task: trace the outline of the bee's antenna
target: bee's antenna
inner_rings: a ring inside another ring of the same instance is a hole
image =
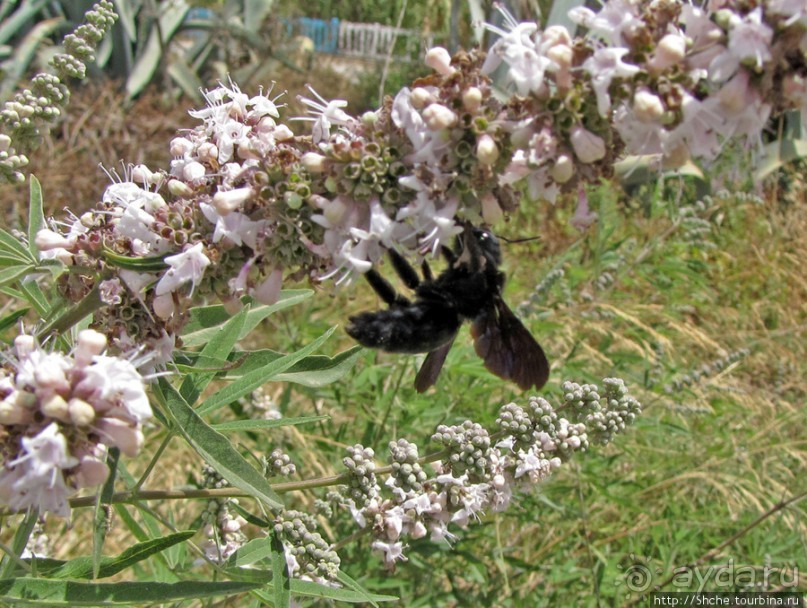
[[[540,236],[528,237],[517,239],[510,239],[506,237],[500,236],[502,235],[497,235],[498,238],[510,244],[517,244],[537,240],[541,238]]]

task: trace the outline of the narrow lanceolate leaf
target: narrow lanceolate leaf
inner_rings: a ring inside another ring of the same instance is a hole
[[[233,595],[247,592],[260,588],[261,584],[241,582],[185,581],[178,583],[138,582],[92,583],[68,580],[51,580],[39,578],[16,578],[0,580],[0,603],[18,606],[42,606],[50,608],[64,607],[71,608],[86,606],[114,606],[155,605],[183,600]]]
[[[277,533],[273,530],[271,534],[272,562],[274,601],[275,608],[289,608],[291,599],[289,572],[282,541]]]
[[[105,578],[118,573],[141,561],[189,539],[196,533],[192,530],[170,534],[166,536],[135,544],[115,557],[102,557],[100,561],[100,567],[96,578]],[[79,557],[65,563],[57,569],[48,573],[49,578],[58,579],[87,579],[93,577],[93,571],[94,565],[90,557]]]
[[[227,438],[207,425],[182,397],[180,393],[164,379],[160,379],[158,389],[161,394],[165,408],[177,425],[177,429],[194,449],[225,479],[232,485],[260,500],[273,509],[283,509],[283,504],[264,476],[256,469],[235,449]]]
[[[272,538],[268,536],[256,538],[249,541],[236,550],[227,561],[227,567],[239,568],[249,566],[267,558],[271,556],[273,552],[272,545]]]
[[[266,419],[255,419],[231,421],[213,425],[213,428],[218,431],[240,431],[263,430],[285,426],[297,425],[309,423],[328,419],[328,416],[307,416],[309,417],[287,418],[283,418],[274,420]]]
[[[99,578],[103,558],[102,552],[107,532],[110,528],[111,512],[111,505],[120,454],[119,448],[114,447],[109,450],[107,464],[110,472],[97,499],[94,516],[92,567],[93,578]]]
[[[332,383],[342,378],[355,364],[362,351],[362,347],[357,346],[333,357],[314,355],[304,358],[276,377],[276,381],[290,382],[316,388]],[[252,371],[261,368],[282,357],[281,353],[269,350],[250,352],[239,365],[235,366],[227,373],[227,378],[239,378]]]
[[[0,286],[10,285],[13,284],[21,278],[29,274],[33,271],[34,267],[33,265],[16,265],[0,270]]]
[[[184,347],[191,347],[206,344],[217,331],[219,327],[230,319],[232,315],[221,305],[215,305],[204,307],[194,307],[190,312],[190,318],[182,333],[182,339]],[[252,306],[247,315],[247,320],[238,339],[249,333],[264,319],[276,312],[297,304],[313,296],[313,290],[283,290],[280,294],[278,301],[271,305],[264,305]]]
[[[30,176],[29,197],[28,244],[30,253],[35,259],[39,259],[39,253],[35,243],[36,236],[39,231],[45,227],[45,221],[43,207],[43,198],[41,185],[38,179],[33,175]]]
[[[291,579],[290,584],[291,595],[332,600],[349,603],[367,603],[396,602],[399,598],[390,595],[370,594],[361,593],[348,588],[335,588],[313,582]],[[271,584],[252,592],[271,604],[274,600],[273,594],[266,590]],[[258,577],[260,572],[243,568],[241,571],[246,579]]]
[[[168,268],[168,264],[164,260],[164,256],[142,257],[132,257],[119,254],[105,247],[102,251],[102,257],[110,265],[124,269],[142,272],[158,272]]]
[[[320,347],[330,336],[336,328],[333,327],[310,344],[300,350],[275,360],[263,367],[245,375],[235,382],[219,391],[204,402],[197,411],[201,414],[207,414],[252,392],[267,382],[275,379],[279,375]]]
[[[0,258],[14,261],[19,264],[35,264],[37,260],[25,246],[20,241],[7,231],[0,229]],[[11,265],[9,262],[3,265]]]
[[[246,320],[249,309],[245,308],[220,327],[200,353],[203,358],[225,360],[232,351],[240,335]],[[199,396],[218,371],[213,371],[199,374],[190,374],[186,376],[179,391],[188,403],[195,403]]]
[[[1,332],[12,326],[16,324],[19,319],[25,316],[30,309],[28,308],[24,308],[8,314],[0,319],[0,332]]]

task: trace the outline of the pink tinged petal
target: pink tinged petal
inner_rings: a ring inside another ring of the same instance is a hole
[[[139,428],[117,418],[102,418],[92,427],[99,435],[102,439],[103,443],[111,447],[118,447],[127,457],[134,457],[139,453],[144,441],[143,435]]]
[[[279,298],[282,285],[283,274],[282,269],[277,268],[255,289],[253,295],[257,301],[263,304],[270,305],[275,303]]]
[[[76,474],[76,480],[78,488],[96,486],[102,484],[108,478],[109,470],[107,464],[93,457],[86,457],[82,459]]]
[[[252,197],[254,193],[252,187],[244,187],[225,191],[219,191],[213,196],[212,203],[218,213],[223,216],[228,214],[241,208],[245,202]]]
[[[606,151],[605,145],[603,139],[579,125],[572,128],[570,138],[571,144],[576,156],[582,163],[587,164],[598,161],[605,157]]]
[[[433,103],[423,110],[423,119],[430,130],[436,131],[447,128],[453,127],[458,122],[458,116],[451,110],[447,107],[437,103]]]
[[[79,331],[75,353],[76,362],[83,367],[91,362],[93,357],[100,354],[106,349],[107,343],[107,339],[105,335],[93,329]]]

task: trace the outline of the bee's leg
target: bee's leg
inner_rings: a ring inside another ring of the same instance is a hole
[[[377,272],[373,269],[369,269],[364,275],[366,279],[371,286],[381,298],[385,302],[392,307],[405,307],[411,305],[410,301],[405,297],[397,293],[392,285]]]
[[[413,290],[417,288],[420,283],[420,279],[415,270],[404,257],[397,253],[394,249],[390,249],[388,252],[389,257],[396,272],[403,282],[408,288]]]
[[[443,256],[446,260],[449,266],[452,267],[456,264],[457,260],[457,256],[453,250],[446,246],[441,246],[441,252]]]
[[[425,281],[430,282],[434,280],[434,276],[428,262],[424,259],[421,265],[421,270]]]

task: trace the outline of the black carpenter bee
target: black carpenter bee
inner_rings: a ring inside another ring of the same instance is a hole
[[[350,317],[346,332],[364,346],[395,353],[428,353],[415,379],[415,389],[422,393],[435,383],[462,323],[470,319],[475,349],[489,371],[506,380],[513,380],[523,391],[533,387],[540,389],[548,380],[549,364],[541,347],[502,299],[505,274],[500,271],[501,253],[498,239],[488,230],[467,226],[457,238],[453,249],[443,247],[442,252],[449,266],[436,278],[425,260],[422,265],[423,281],[414,269],[397,251],[389,250],[389,256],[393,267],[405,285],[414,291],[414,302],[396,292],[392,285],[372,268],[365,275],[371,286],[388,305],[389,309],[362,313]]]

